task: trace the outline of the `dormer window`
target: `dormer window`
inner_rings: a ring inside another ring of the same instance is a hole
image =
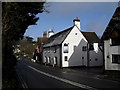
[[[64,46],[64,53],[68,53],[69,52],[68,49],[68,44],[65,43]]]

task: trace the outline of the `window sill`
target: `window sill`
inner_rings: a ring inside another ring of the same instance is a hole
[[[120,45],[109,45],[112,46],[120,46]]]
[[[113,63],[112,61],[112,64],[120,64],[120,63]]]

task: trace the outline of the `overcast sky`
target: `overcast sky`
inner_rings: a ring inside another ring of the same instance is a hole
[[[96,32],[97,35],[100,36],[102,35],[112,16],[115,10],[118,5],[118,3],[116,2],[50,2],[46,4],[46,9],[51,13],[41,13],[37,15],[40,19],[37,23],[37,25],[35,25],[29,26],[25,34],[25,35],[30,36],[34,38],[34,40],[37,40],[37,37],[42,37],[44,31],[48,31],[49,29],[53,29],[55,32],[56,33],[66,29],[72,26],[73,26],[73,19],[76,19],[74,18],[79,17],[81,24],[81,31],[94,32]]]

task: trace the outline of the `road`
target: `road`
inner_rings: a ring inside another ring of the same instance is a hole
[[[28,88],[78,88],[82,90],[87,89],[93,90],[106,88],[111,89],[115,89],[120,88],[120,86],[119,82],[115,81],[107,80],[98,78],[96,74],[89,73],[76,71],[77,70],[62,68],[56,68],[56,67],[40,65],[41,64],[31,62],[31,61],[26,58],[22,56],[21,55],[21,59],[17,62],[16,68],[17,72],[19,72],[20,75],[25,84]]]

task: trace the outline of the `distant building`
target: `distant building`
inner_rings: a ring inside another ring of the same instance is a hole
[[[47,34],[47,32],[44,32],[43,35],[43,37],[38,37],[37,40],[37,47],[36,47],[34,52],[33,55],[33,59],[40,62],[41,64],[42,59],[42,55],[41,57],[43,49],[43,45],[45,44],[48,39]]]
[[[103,55],[101,50],[101,46],[99,46],[100,41],[95,32],[82,32],[80,28],[80,20],[77,18],[73,20],[74,25],[71,27],[58,33],[51,36],[44,45],[43,48],[43,63],[50,65],[61,67],[81,66],[91,67],[94,66],[102,66],[103,64],[103,60],[102,55]]]
[[[20,49],[18,48],[16,48],[12,51],[15,53],[19,53],[20,51]]]
[[[32,42],[33,40],[33,38],[28,36],[24,36],[22,40],[23,41],[27,41]]]
[[[47,32],[44,32],[43,35],[43,37],[38,37],[37,39],[37,43],[39,50],[40,54],[42,51],[43,45],[45,44],[48,39],[47,34]]]
[[[105,66],[105,70],[120,70],[120,7],[118,7],[115,12],[106,29],[103,34],[102,38],[100,39],[104,40],[104,54]]]

